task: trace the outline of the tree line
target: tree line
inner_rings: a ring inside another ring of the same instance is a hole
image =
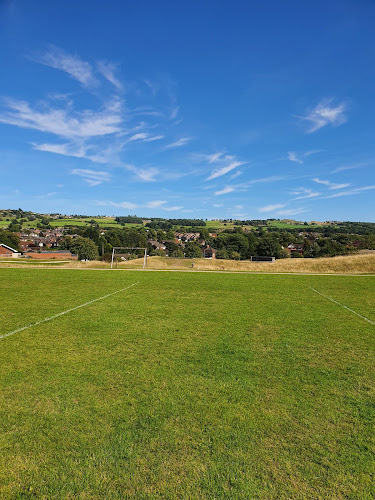
[[[201,226],[195,229],[199,234],[199,240],[179,243],[175,239],[175,233],[171,227],[165,229],[148,227],[120,228],[113,228],[105,230],[94,224],[88,227],[71,227],[67,229],[59,244],[59,249],[68,249],[82,259],[109,258],[113,247],[138,247],[147,248],[149,255],[166,255],[163,251],[155,249],[149,241],[154,240],[165,243],[168,255],[174,257],[201,257],[203,248],[209,245],[216,250],[216,258],[223,259],[248,259],[252,256],[273,256],[277,258],[296,257],[322,257],[348,254],[363,249],[375,249],[375,224],[367,223],[345,223],[346,232],[336,232],[336,228],[321,228],[321,231],[305,231],[289,228],[281,230],[268,227],[259,227],[251,231],[244,231],[241,226],[237,226],[233,229],[226,229],[218,233],[217,237],[210,236],[209,229]],[[19,236],[14,230],[6,229],[0,229],[0,242],[19,250]],[[286,248],[290,244],[303,245],[302,256],[297,252],[290,253]],[[143,252],[132,251],[134,257]],[[349,228],[358,231],[357,233],[349,232]],[[170,219],[174,221],[183,219]]]

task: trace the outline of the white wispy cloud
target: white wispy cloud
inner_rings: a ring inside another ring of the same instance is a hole
[[[311,150],[306,152],[302,155],[305,157],[307,157],[313,154],[315,154],[323,152],[325,150]]]
[[[194,153],[190,156],[194,162],[208,162],[209,164],[217,162],[227,161],[234,159],[234,156],[229,155],[225,155],[225,153],[223,152],[217,152],[212,154],[198,153]]]
[[[172,110],[169,116],[171,120],[172,119],[175,119],[177,116],[179,111],[179,107],[177,106],[175,106]]]
[[[146,207],[151,208],[157,208],[168,202],[161,200],[153,200],[155,201],[150,201],[146,203]]]
[[[133,209],[137,208],[138,205],[131,202],[127,202],[126,201],[118,203],[112,202],[110,202],[110,204],[116,207],[133,210]]]
[[[360,163],[355,163],[351,165],[346,165],[339,167],[336,168],[332,171],[329,173],[338,173],[342,171],[350,170],[368,166],[372,163],[366,162],[362,162]]]
[[[242,187],[247,188],[245,187],[250,187],[254,184],[261,183],[275,182],[278,181],[285,180],[288,178],[285,176],[267,176],[269,177],[265,177],[251,180],[242,185]]]
[[[209,176],[206,180],[211,180],[222,176],[231,171],[239,166],[244,164],[244,162],[234,161],[227,165],[217,169],[213,170]]]
[[[163,210],[168,211],[176,211],[180,210],[184,208],[183,206],[173,206],[169,207],[162,207]]]
[[[164,137],[164,135],[157,135],[152,136],[151,134],[145,132],[141,132],[135,134],[124,140],[122,144],[124,145],[135,141],[147,142],[151,142],[165,138]]]
[[[143,80],[146,85],[151,91],[154,96],[159,92],[160,88],[160,83],[156,81],[152,81],[149,79],[145,79]]]
[[[318,196],[321,194],[318,192],[314,192],[313,190],[305,188],[298,188],[298,189],[292,192],[292,194],[296,196],[293,200],[306,199],[313,198]]]
[[[288,152],[288,159],[291,161],[301,164],[302,164],[305,162],[301,159],[307,157],[308,157],[314,154],[316,154],[322,152],[322,150],[311,150],[306,152],[297,154],[296,152]]]
[[[188,143],[192,140],[192,137],[184,137],[176,141],[165,146],[166,149],[174,148],[186,145]]]
[[[85,157],[87,149],[83,145],[77,148],[77,145],[73,144],[50,144],[46,143],[40,144],[32,143],[33,149],[40,151],[49,152],[66,156],[71,156],[81,158]]]
[[[223,157],[224,153],[220,152],[216,153],[214,153],[210,155],[206,155],[206,157],[209,163],[213,163],[217,161]]]
[[[102,61],[97,63],[98,71],[113,85],[119,90],[122,90],[123,87],[120,81],[116,76],[115,74],[116,70],[116,66],[114,64]]]
[[[260,206],[257,210],[261,213],[272,212],[277,210],[286,206],[285,204],[272,204],[261,207]]]
[[[138,133],[133,135],[125,140],[123,143],[124,145],[131,142],[135,141],[144,140],[150,135],[147,133],[141,132],[143,133]]]
[[[347,187],[350,186],[350,183],[344,183],[340,184],[336,183],[333,183],[327,180],[322,180],[318,178],[313,178],[312,180],[317,183],[320,184],[328,186],[329,189],[342,189]]]
[[[152,142],[154,141],[163,139],[166,136],[162,135],[158,135],[154,136],[149,136],[143,140],[145,141],[143,142]]]
[[[51,192],[49,193],[43,194],[38,196],[37,198],[41,199],[45,199],[53,196],[57,194],[57,192]]]
[[[338,104],[337,106],[332,105],[332,99],[329,100],[321,101],[315,108],[310,111],[304,116],[298,117],[311,123],[311,127],[307,131],[308,133],[312,133],[329,124],[335,126],[341,125],[347,121],[347,119],[345,115],[346,107],[345,103]]]
[[[110,180],[110,175],[108,172],[89,170],[91,169],[72,169],[71,174],[77,175],[81,177],[87,183],[91,186],[95,186]]]
[[[320,198],[322,199],[335,198],[345,196],[355,195],[363,193],[365,191],[371,190],[375,189],[375,185],[368,185],[370,186],[366,186],[345,191],[343,191],[330,195],[322,197]]]
[[[219,203],[221,204],[213,204],[213,207],[218,208],[225,206],[222,204],[224,203]]]
[[[133,171],[137,177],[141,180],[145,182],[152,182],[156,181],[156,177],[159,173],[159,169],[155,167],[152,167],[148,168],[137,168]]]
[[[122,121],[121,113],[122,103],[119,99],[113,101],[100,111],[87,110],[75,113],[68,109],[51,109],[45,104],[38,109],[33,109],[28,102],[9,99],[5,99],[4,103],[8,109],[4,112],[0,112],[0,122],[7,124],[53,134],[65,138],[87,138],[115,134],[121,130],[120,125]]]
[[[276,213],[279,215],[291,216],[306,212],[310,211],[303,208],[296,208],[294,209],[290,209],[279,211]]]
[[[235,191],[235,188],[230,186],[228,186],[220,190],[217,191],[213,194],[216,196],[218,196],[230,193],[231,192]]]
[[[243,174],[243,171],[238,170],[238,171],[231,175],[230,178],[232,180]]]
[[[33,57],[34,60],[39,63],[65,72],[71,76],[74,79],[80,82],[84,87],[93,87],[98,85],[98,81],[94,76],[92,67],[88,62],[84,61],[76,55],[68,54],[58,47],[52,46],[47,52],[37,57]]]
[[[291,161],[301,164],[303,164],[303,161],[299,158],[295,152],[288,152],[288,159]]]

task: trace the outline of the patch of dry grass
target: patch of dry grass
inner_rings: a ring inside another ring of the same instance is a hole
[[[298,259],[280,259],[272,263],[228,260],[198,259],[183,259],[159,257],[149,257],[147,263],[147,269],[171,270],[228,271],[239,272],[298,273],[357,274],[375,274],[375,254],[355,254],[357,255],[342,256],[313,259],[304,258]],[[58,267],[83,269],[110,269],[110,263],[99,261],[79,262],[81,261],[71,261],[65,263],[59,262]],[[118,263],[117,269],[143,269],[143,258]],[[0,262],[0,267],[17,267],[17,262],[13,260],[8,262]],[[41,262],[37,267],[43,267],[44,264],[49,267],[48,262]],[[27,263],[22,262],[22,267],[27,267]]]
[[[193,259],[178,259],[158,257],[152,257],[148,258],[148,269],[183,269],[206,270],[231,271],[268,272],[291,272],[314,273],[375,273],[375,255],[370,254],[368,255],[356,255],[321,258],[317,259],[280,259],[272,263],[266,263],[258,262],[225,260],[203,259],[194,259],[194,267],[192,267]],[[126,262],[119,264],[119,268],[141,268],[144,260],[140,259]]]

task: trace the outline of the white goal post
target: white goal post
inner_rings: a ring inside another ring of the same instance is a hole
[[[113,267],[113,265],[115,253],[116,250],[144,250],[144,256],[143,269],[147,267],[147,248],[143,247],[113,247],[112,253],[111,264],[111,270]],[[116,268],[117,266],[117,259],[116,261]]]

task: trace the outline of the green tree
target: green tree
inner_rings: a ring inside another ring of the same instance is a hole
[[[313,243],[307,246],[305,246],[304,256],[308,258],[314,258],[319,257],[321,253],[321,249],[320,245],[316,242]]]
[[[159,243],[163,242],[166,238],[166,234],[163,230],[159,229],[157,231],[157,240]]]
[[[73,253],[77,254],[80,260],[97,260],[99,256],[97,247],[94,241],[88,238],[85,238],[78,236],[71,243],[70,249]]]
[[[166,247],[168,252],[168,255],[170,255],[174,252],[178,251],[179,249],[179,248],[178,244],[175,243],[170,241],[166,241],[165,244]]]
[[[175,250],[169,255],[172,257],[179,258],[183,258],[184,256],[184,254],[181,248],[177,248],[177,250]]]
[[[185,256],[189,258],[198,258],[202,257],[202,251],[200,246],[197,242],[193,241],[195,242],[188,242],[185,247]]]
[[[258,248],[258,252],[259,256],[266,256],[279,258],[280,256],[281,247],[277,240],[272,236],[271,235],[267,235],[260,239]]]
[[[166,239],[169,240],[174,240],[175,238],[175,234],[173,230],[171,229],[166,232]]]
[[[201,240],[205,240],[206,244],[209,239],[210,241],[210,237],[209,232],[207,228],[203,228],[200,230],[199,239]]]
[[[19,236],[13,232],[9,230],[4,229],[0,229],[0,243],[2,243],[16,250],[19,250],[19,246],[20,242]]]
[[[229,259],[229,257],[228,253],[226,249],[219,249],[221,250],[217,250],[216,255],[216,259]]]
[[[22,228],[22,224],[16,219],[13,219],[10,223],[8,227],[9,230],[15,232],[20,232]]]

